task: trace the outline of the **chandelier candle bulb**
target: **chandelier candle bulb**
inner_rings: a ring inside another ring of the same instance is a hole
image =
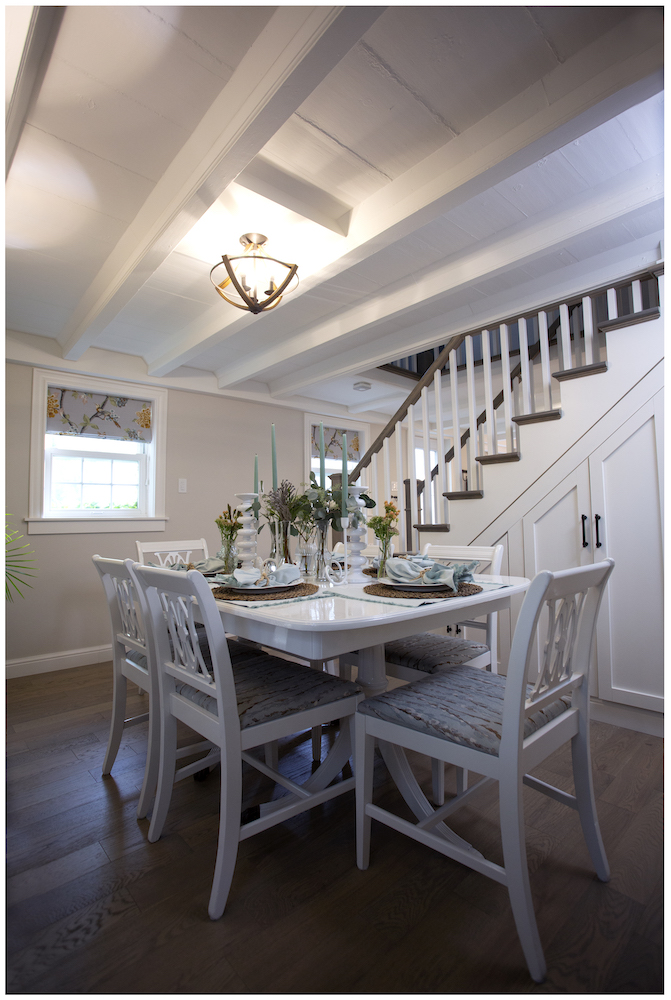
[[[272,470],[272,488],[277,490],[277,469],[276,448],[275,427],[274,422],[271,426],[271,448]]]
[[[347,515],[348,481],[347,450],[347,437],[346,433],[343,433],[342,438],[342,467],[341,490],[341,511],[343,515]]]

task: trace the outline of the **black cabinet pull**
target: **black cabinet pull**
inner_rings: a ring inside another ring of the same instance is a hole
[[[595,515],[596,542],[596,548],[602,547],[602,543],[599,539],[599,522],[601,519],[600,515]]]
[[[582,547],[588,547],[588,542],[586,536],[586,525],[588,518],[585,514],[581,515],[582,521]]]

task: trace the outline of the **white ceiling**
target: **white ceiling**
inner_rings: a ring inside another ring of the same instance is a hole
[[[8,139],[7,224],[7,352],[13,360],[145,380],[335,413],[366,412],[372,420],[395,411],[405,390],[375,373],[375,367],[459,333],[651,266],[659,259],[663,225],[663,7],[183,7],[77,6],[61,8],[7,8]],[[223,303],[209,283],[209,269],[249,231],[265,232],[274,255],[299,264],[300,287],[271,313],[251,316]],[[373,383],[368,394],[352,389],[358,375]]]

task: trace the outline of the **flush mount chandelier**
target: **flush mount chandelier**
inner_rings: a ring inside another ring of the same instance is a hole
[[[245,252],[237,256],[223,255],[221,263],[215,265],[210,272],[210,279],[219,295],[232,305],[255,314],[271,309],[278,305],[284,295],[294,290],[298,286],[297,264],[289,264],[269,256],[263,249],[268,237],[257,233],[248,233],[239,238]]]

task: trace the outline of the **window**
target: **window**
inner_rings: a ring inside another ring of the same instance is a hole
[[[347,465],[349,474],[357,466],[366,449],[366,429],[361,426],[345,425],[338,420],[338,426],[324,425],[324,440],[326,488],[331,489],[330,474],[342,475],[342,435],[347,434]],[[308,434],[308,458],[307,473],[313,472],[318,483],[320,476],[320,422],[309,414],[306,418]]]
[[[34,369],[33,396],[29,533],[161,530],[165,528],[164,497],[166,390],[134,384]]]

